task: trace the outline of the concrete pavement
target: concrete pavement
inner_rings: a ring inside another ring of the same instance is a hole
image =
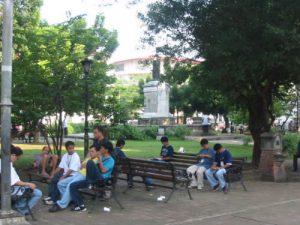
[[[206,184],[206,190],[202,191],[192,190],[193,200],[189,200],[185,191],[177,191],[168,204],[156,201],[158,196],[163,195],[168,196],[169,190],[157,188],[147,193],[141,185],[137,187],[125,194],[119,193],[125,187],[125,183],[120,183],[118,187],[118,197],[125,207],[124,210],[119,209],[113,200],[106,202],[98,202],[97,206],[91,214],[86,212],[80,213],[71,212],[69,209],[53,214],[47,212],[48,207],[41,204],[35,209],[35,214],[39,221],[29,221],[34,225],[51,225],[55,224],[60,225],[70,224],[75,225],[79,224],[94,225],[106,224],[115,225],[121,224],[126,225],[138,224],[143,225],[215,225],[219,224],[228,225],[300,225],[300,183],[296,182],[284,183],[277,183],[256,181],[251,179],[245,182],[249,191],[245,192],[238,183],[234,183],[229,193],[225,195],[221,192],[211,192]],[[111,207],[111,212],[109,213],[103,211],[104,206]],[[88,208],[91,206],[88,201]]]

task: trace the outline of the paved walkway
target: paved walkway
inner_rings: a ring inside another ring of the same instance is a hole
[[[83,224],[90,225],[116,225],[120,224],[125,225],[131,225],[133,224],[142,225],[216,225],[220,224],[227,225],[300,225],[300,183],[296,182],[284,183],[276,183],[256,181],[246,181],[246,185],[249,191],[245,192],[238,183],[234,184],[227,196],[220,192],[215,193],[208,190],[202,191],[192,190],[193,200],[189,200],[185,191],[179,191],[175,193],[170,202],[166,204],[157,201],[157,197],[161,195],[167,196],[169,191],[161,188],[157,188],[147,193],[141,185],[125,194],[119,193],[118,195],[120,200],[125,206],[124,210],[119,209],[115,202],[99,202],[97,208],[91,213],[77,213],[66,210],[52,214],[47,212],[48,207],[41,204],[36,208],[35,214],[39,221],[30,221],[34,225],[64,225],[68,224],[73,225],[79,225]],[[111,212],[109,213],[103,211],[104,206],[111,207]],[[126,185],[121,182],[118,189],[121,191]]]

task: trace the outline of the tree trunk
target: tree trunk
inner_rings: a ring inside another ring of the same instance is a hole
[[[261,141],[260,137],[262,133],[270,131],[273,118],[273,117],[270,113],[269,107],[270,109],[272,102],[272,101],[265,98],[266,97],[258,96],[257,98],[253,99],[252,98],[253,102],[249,102],[249,129],[251,133],[254,142],[252,158],[252,163],[254,167],[258,168],[260,162],[261,150]]]
[[[33,143],[38,144],[40,140],[40,132],[38,128],[39,127],[36,127],[33,132],[33,134],[34,138]]]

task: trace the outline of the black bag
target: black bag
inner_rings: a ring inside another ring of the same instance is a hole
[[[11,186],[11,199],[12,201],[16,201],[20,199],[30,199],[33,195],[33,190],[31,188],[24,186]]]

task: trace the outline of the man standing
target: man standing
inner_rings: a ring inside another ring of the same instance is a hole
[[[44,201],[46,205],[53,205],[60,197],[60,193],[58,187],[58,183],[63,186],[67,186],[63,183],[70,181],[67,178],[76,174],[77,174],[80,169],[81,164],[79,155],[75,152],[75,146],[74,142],[70,141],[65,142],[65,147],[67,151],[68,152],[64,154],[58,167],[55,171],[53,177],[52,175],[50,183],[48,186],[48,197],[44,198]]]
[[[104,130],[105,129],[101,126],[96,126],[96,128],[95,126],[93,130],[94,138],[93,145],[91,146],[96,146],[98,145],[100,149],[101,147],[104,143],[108,141],[105,137]]]
[[[189,188],[193,188],[197,187],[198,190],[202,190],[204,185],[203,180],[203,173],[212,166],[213,163],[215,158],[215,154],[214,150],[209,147],[207,139],[203,139],[200,141],[201,147],[202,145],[202,150],[200,150],[198,155],[197,157],[198,159],[198,163],[187,168],[187,173],[192,179],[192,181],[189,187]],[[198,176],[196,178],[195,174],[196,175]]]
[[[228,191],[228,185],[225,180],[224,176],[226,173],[226,169],[227,169],[232,166],[232,158],[231,153],[227,150],[220,144],[216,144],[214,145],[214,149],[216,152],[215,161],[211,168],[207,170],[206,171],[205,173],[210,184],[214,191],[218,190],[220,186],[225,195]]]

